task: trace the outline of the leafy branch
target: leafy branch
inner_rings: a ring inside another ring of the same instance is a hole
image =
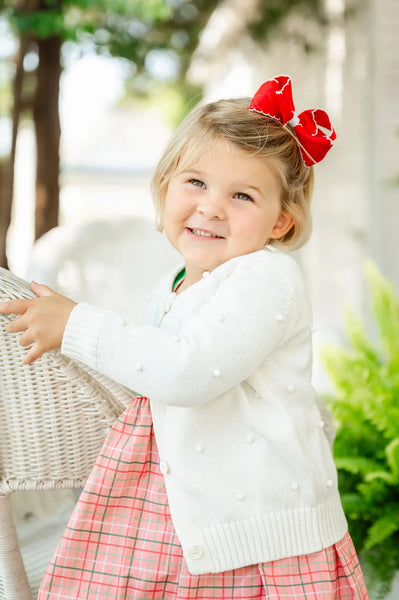
[[[378,332],[375,340],[367,332],[365,323],[352,312],[348,311],[345,320],[345,329],[348,341],[347,348],[334,345],[326,346],[322,352],[322,360],[334,386],[334,393],[326,399],[337,422],[338,431],[334,451],[343,503],[352,537],[361,557],[370,590],[380,600],[389,593],[395,573],[399,570],[399,297],[393,285],[386,281],[369,260],[365,266],[371,293],[373,318]]]

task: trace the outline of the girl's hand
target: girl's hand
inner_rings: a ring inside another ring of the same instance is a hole
[[[55,292],[47,286],[31,282],[31,289],[39,298],[29,299],[12,300],[0,303],[0,313],[21,315],[9,323],[6,327],[6,331],[10,333],[22,332],[19,342],[22,347],[33,345],[22,360],[23,364],[31,364],[45,352],[55,349],[60,348],[66,324],[70,314],[76,303],[69,299]]]

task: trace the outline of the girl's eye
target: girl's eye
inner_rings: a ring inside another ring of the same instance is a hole
[[[238,193],[235,195],[238,199],[243,200],[253,202],[253,201],[252,197],[247,194],[243,193]]]
[[[190,179],[189,182],[190,183],[195,186],[201,187],[205,187],[205,185],[201,180],[195,179]]]

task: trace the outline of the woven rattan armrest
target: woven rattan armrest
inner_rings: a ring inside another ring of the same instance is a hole
[[[31,597],[19,551],[15,528],[11,517],[7,495],[13,491],[31,489],[53,489],[82,487],[98,454],[108,428],[134,398],[134,394],[114,382],[90,369],[69,359],[56,350],[45,354],[31,365],[22,365],[22,359],[27,349],[18,345],[19,334],[10,334],[5,331],[5,326],[13,316],[0,314],[0,597],[9,600],[24,600]],[[0,269],[0,300],[34,297],[28,283],[4,269]]]

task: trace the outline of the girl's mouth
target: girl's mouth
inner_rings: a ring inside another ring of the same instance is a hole
[[[212,233],[211,232],[199,229],[187,227],[188,232],[192,234],[192,235],[196,237],[200,237],[210,239],[224,239],[223,237],[216,234]]]

